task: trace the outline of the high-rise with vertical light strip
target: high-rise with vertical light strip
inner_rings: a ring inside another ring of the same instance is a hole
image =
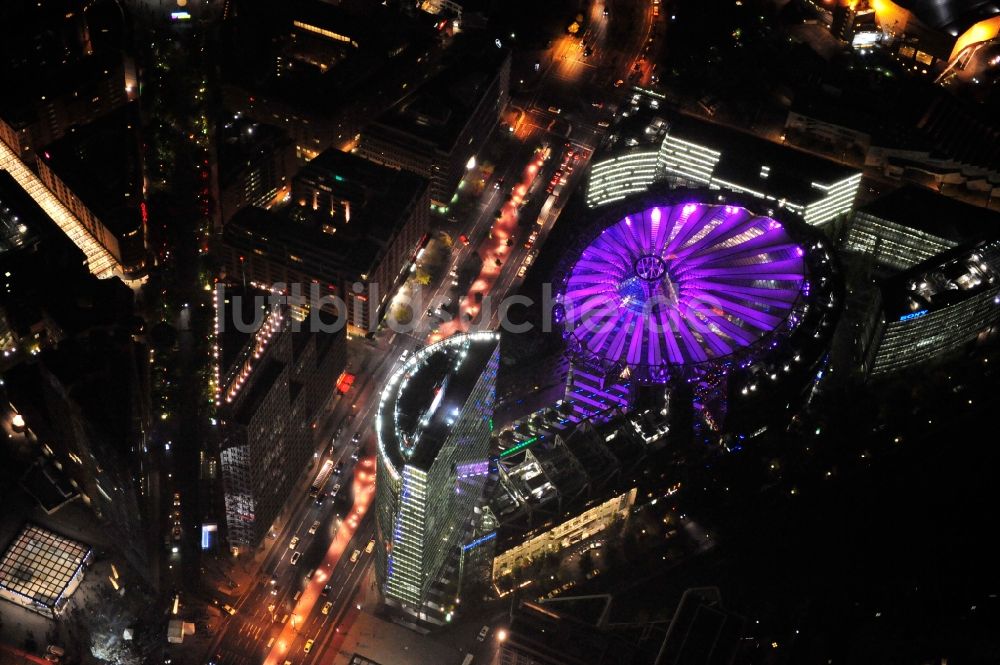
[[[464,535],[473,528],[474,510],[479,504],[489,468],[488,455],[495,399],[498,358],[498,335],[493,332],[479,332],[453,336],[414,353],[394,372],[382,394],[377,417],[378,451],[376,510],[378,547],[375,559],[377,581],[386,604],[426,623],[442,623],[456,601],[452,585],[458,582],[449,563],[458,560]]]

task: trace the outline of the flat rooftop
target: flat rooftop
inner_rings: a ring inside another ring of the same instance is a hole
[[[237,117],[223,124],[219,131],[218,156],[220,185],[224,188],[234,184],[240,174],[256,160],[268,157],[282,148],[292,145],[292,140],[284,130],[273,125],[259,123],[244,117]]]
[[[121,237],[143,226],[141,208],[143,189],[143,176],[138,103],[130,103],[87,125],[74,127],[62,138],[40,150],[39,155],[55,173],[116,236]]]
[[[218,344],[220,352],[219,361],[222,376],[226,376],[237,369],[236,365],[252,350],[249,346],[253,337],[250,328],[259,316],[262,324],[271,310],[271,294],[267,291],[249,286],[227,285],[224,292],[224,297],[218,304]]]
[[[18,596],[26,601],[53,608],[70,587],[74,577],[84,564],[90,552],[89,546],[62,536],[32,524],[27,524],[7,549],[0,561],[0,590]]]
[[[860,173],[858,170],[802,151],[786,145],[778,144],[739,130],[678,113],[672,113],[666,118],[669,125],[668,136],[695,143],[721,153],[714,171],[714,179],[733,183],[749,189],[797,202],[810,202],[824,197],[826,192],[814,185],[828,186]]]
[[[52,48],[57,40],[53,42],[39,49],[36,43],[19,48],[9,43],[7,53],[28,53],[42,60],[33,62],[24,60],[8,62],[10,66],[0,75],[0,81],[4,86],[4,95],[0,96],[0,116],[16,127],[22,127],[38,120],[39,100],[59,98],[77,98],[90,99],[105,92],[105,84],[111,71],[122,72],[123,58],[119,51],[99,51],[91,55],[76,54],[67,58],[65,49]],[[52,29],[52,22],[36,26],[17,24],[26,39]],[[62,12],[58,12],[60,17],[41,20],[48,21],[63,19]],[[15,25],[15,19],[7,17],[11,25]]]
[[[976,239],[991,237],[1000,237],[1000,213],[987,209],[971,205],[917,186],[908,185],[887,194],[862,207],[858,211],[956,243],[963,243]]]
[[[245,208],[237,212],[223,230],[226,243],[248,252],[259,248],[263,255],[308,274],[339,283],[340,272],[358,276],[372,273],[392,239],[407,222],[426,193],[428,184],[425,179],[407,172],[379,166],[352,154],[330,149],[318,156],[300,171],[293,181],[291,203],[273,209]],[[323,210],[312,208],[312,193],[318,191],[340,203]]]
[[[508,52],[483,37],[465,34],[458,37],[450,49],[444,66],[401,102],[381,115],[373,125],[366,129],[365,133],[376,136],[385,130],[404,134],[417,140],[425,142],[446,153],[451,153],[462,131],[482,101],[483,96],[495,80]]]
[[[498,339],[495,333],[486,332],[456,335],[419,350],[410,356],[383,391],[379,412],[379,435],[386,454],[399,471],[406,464],[428,471],[451,431],[452,426],[469,399],[497,346]]]
[[[993,239],[964,244],[942,253],[901,273],[892,276],[881,281],[884,313],[888,322],[911,318],[918,318],[933,311],[945,308],[984,292],[1000,288],[1000,240]]]

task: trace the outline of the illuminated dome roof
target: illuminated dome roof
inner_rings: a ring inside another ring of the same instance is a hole
[[[584,248],[571,256],[571,266],[564,273],[557,297],[556,315],[575,360],[611,372],[627,373],[640,382],[662,382],[685,366],[738,361],[769,343],[779,333],[794,329],[800,318],[797,310],[809,288],[804,248],[790,236],[783,223],[740,206],[697,203],[649,205],[656,197],[642,197],[630,215],[618,213],[597,226]]]

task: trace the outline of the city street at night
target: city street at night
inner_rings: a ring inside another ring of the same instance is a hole
[[[479,0],[4,0],[0,11],[0,506],[0,665],[989,665],[1000,662],[998,583],[987,516],[997,501],[996,454],[980,423],[1000,401],[1000,1],[989,0],[574,0],[486,2]]]

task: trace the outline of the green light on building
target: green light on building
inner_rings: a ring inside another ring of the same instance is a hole
[[[526,448],[538,440],[540,437],[536,436],[526,440],[512,447],[501,452],[499,457],[502,458],[512,455]]]

